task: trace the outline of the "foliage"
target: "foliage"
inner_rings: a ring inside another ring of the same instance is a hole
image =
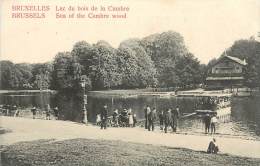
[[[134,55],[134,53],[130,48],[126,47],[122,47],[117,50],[117,60],[119,67],[119,72],[122,73],[122,78],[121,87],[124,88],[138,87],[137,73],[138,72],[137,59]]]
[[[117,61],[116,57],[116,53],[115,49],[106,42],[104,41],[101,41],[97,42],[93,47],[93,52],[90,69],[90,77],[92,80],[92,85],[94,89],[100,89],[107,88],[109,89],[116,86],[120,85],[121,81],[121,73],[119,73]]]
[[[175,69],[179,78],[179,84],[181,87],[185,87],[186,85],[199,84],[202,82],[203,78],[203,68],[200,64],[199,62],[196,58],[195,59],[193,55],[194,54],[188,53],[183,56],[179,58],[177,60]]]
[[[53,71],[53,67],[51,63],[43,63],[41,64],[36,64],[32,65],[32,76],[33,74],[32,81],[33,87],[36,89],[49,89],[51,85],[52,79],[51,75]]]
[[[78,57],[74,56],[72,56],[70,52],[59,52],[56,56],[53,64],[54,70],[52,77],[53,77],[53,86],[54,88],[59,90],[70,89],[78,89],[80,85],[79,84],[82,73],[82,67],[78,61]]]
[[[32,73],[31,72],[32,68],[30,64],[13,64],[12,62],[8,61],[1,61],[0,64],[0,75],[1,81],[0,85],[1,89],[27,89],[32,87],[31,83],[30,81],[32,77]]]
[[[200,64],[193,54],[189,52],[185,45],[183,37],[177,32],[170,31],[159,34],[151,35],[142,39],[132,39],[126,40],[120,43],[119,48],[115,49],[108,43],[104,41],[100,41],[95,44],[90,44],[85,41],[80,41],[75,43],[71,52],[59,52],[55,57],[53,63],[33,64],[13,64],[12,62],[4,61],[1,62],[1,89],[8,89],[12,88],[21,89],[28,88],[43,89],[48,89],[50,88],[60,90],[67,89],[72,89],[76,90],[80,88],[80,83],[82,76],[86,76],[86,86],[89,91],[92,88],[96,90],[104,89],[131,88],[162,87],[175,87],[180,86],[185,88],[188,85],[198,84],[202,83],[205,76],[206,67]]]
[[[202,82],[202,77],[200,71],[200,65],[198,60],[189,52],[184,43],[183,37],[179,33],[170,31],[159,34],[155,34],[144,38],[141,42],[147,53],[150,56],[154,63],[157,71],[157,77],[159,81],[159,85],[162,87],[169,87],[182,86],[193,84],[197,84]]]
[[[85,41],[80,41],[74,44],[71,54],[73,57],[77,57],[78,62],[82,65],[82,73],[86,75],[90,76],[90,68],[92,64],[93,56],[93,46],[88,43]]]
[[[119,64],[121,64],[121,69],[123,69],[122,73],[129,78],[124,78],[124,82],[123,86],[130,87],[137,87],[142,88],[150,86],[156,86],[157,82],[156,75],[156,70],[153,62],[150,57],[146,52],[142,45],[141,46],[141,41],[137,39],[131,39],[124,41],[120,44],[119,48],[118,55]],[[132,68],[131,67],[127,67],[128,63],[131,63],[132,67],[134,67],[135,68],[131,70],[134,72],[130,75],[129,75],[131,72],[127,70]],[[133,84],[128,84],[133,81]],[[131,78],[131,75],[133,79],[129,79]],[[121,58],[119,57],[122,56]]]

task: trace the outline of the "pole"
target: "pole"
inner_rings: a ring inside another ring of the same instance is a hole
[[[83,83],[82,82],[83,94],[83,110],[82,108],[83,114],[83,121],[87,126],[88,121],[87,116],[87,110],[85,105],[86,103],[85,99],[86,101],[85,96],[86,98],[85,93],[85,79]]]

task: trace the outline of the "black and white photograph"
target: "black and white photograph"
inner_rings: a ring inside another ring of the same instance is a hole
[[[260,0],[91,0],[0,0],[0,166],[224,166],[260,166]]]

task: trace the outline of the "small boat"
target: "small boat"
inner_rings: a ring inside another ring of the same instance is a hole
[[[195,110],[196,115],[200,117],[204,117],[207,114],[211,116],[216,115],[220,122],[226,122],[230,120],[231,110],[231,104],[230,99],[232,99],[228,96],[207,96],[207,101],[211,102],[209,103],[211,104],[205,103],[204,104],[207,105],[207,109],[203,109],[199,109]],[[203,104],[202,106],[202,108],[203,108]]]

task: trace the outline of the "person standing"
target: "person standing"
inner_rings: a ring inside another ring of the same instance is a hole
[[[144,110],[145,114],[145,129],[148,129],[148,115],[151,111],[150,107],[149,106],[148,104]]]
[[[156,119],[156,110],[154,107],[152,111],[150,111],[150,113],[148,115],[148,131],[152,130],[151,129],[151,127],[153,132],[154,130],[154,122]]]
[[[35,105],[31,110],[31,111],[33,115],[33,119],[35,119],[36,114],[36,110],[37,112]]]
[[[137,122],[137,119],[136,114],[133,114],[133,127],[135,127]]]
[[[164,119],[164,123],[165,127],[164,130],[166,134],[167,132],[167,130],[168,126],[172,124],[172,120],[171,109],[169,108],[165,114]]]
[[[163,130],[164,120],[164,112],[162,110],[159,114],[160,128],[160,130]]]
[[[128,121],[129,127],[133,127],[133,122],[134,124],[133,120],[133,116],[131,108],[130,108],[128,112]]]
[[[113,123],[114,127],[118,127],[118,115],[119,117],[118,109],[116,109],[113,113],[112,118],[113,116]]]
[[[101,116],[101,129],[106,129],[107,125],[106,123],[107,123],[108,114],[108,110],[107,105],[104,105],[103,109],[102,109],[100,114]]]
[[[204,118],[205,130],[205,134],[209,133],[210,126],[211,118],[209,114],[207,113]]]
[[[173,132],[176,132],[177,130],[178,121],[179,115],[179,108],[177,105],[176,109],[173,109],[172,114],[172,128]]]
[[[50,116],[51,112],[50,106],[51,105],[47,104],[45,109],[47,110],[45,110],[46,114],[46,120],[50,120]]]
[[[59,110],[57,106],[53,109],[54,111],[55,119],[58,120],[59,112]]]
[[[100,125],[101,127],[101,116],[102,115],[98,114],[96,116],[96,125]]]
[[[215,113],[211,119],[210,125],[211,129],[211,134],[214,133],[215,135],[216,129],[216,125],[218,121],[216,115]]]
[[[18,117],[20,112],[18,108],[17,110],[17,106],[15,104],[13,108],[15,112],[14,115],[14,117]]]

